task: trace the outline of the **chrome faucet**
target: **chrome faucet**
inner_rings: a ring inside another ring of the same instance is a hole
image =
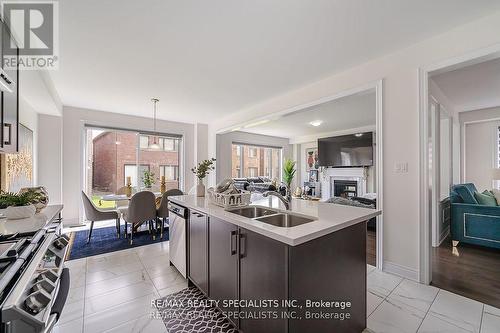
[[[286,210],[290,210],[290,201],[279,193],[275,191],[267,191],[262,194],[264,196],[262,197],[274,196],[278,198],[284,205],[286,209]]]

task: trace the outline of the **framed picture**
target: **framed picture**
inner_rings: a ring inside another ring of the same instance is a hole
[[[12,127],[12,125],[8,123],[4,124],[4,132],[3,136],[4,144],[9,145],[11,144],[12,135],[11,131]]]
[[[312,169],[310,170],[309,171],[309,182],[317,182],[318,180],[318,170],[314,170]]]
[[[319,165],[318,154],[318,148],[316,147],[314,148],[308,148],[304,151],[306,152],[305,157],[306,172],[309,172],[309,170],[314,170],[318,169]]]

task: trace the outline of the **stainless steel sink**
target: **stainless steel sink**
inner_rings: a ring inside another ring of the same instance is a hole
[[[278,213],[278,211],[271,209],[263,207],[253,206],[248,206],[250,207],[246,207],[227,210],[229,212],[242,216],[249,218],[256,218]]]
[[[305,217],[291,214],[280,213],[278,214],[256,218],[255,220],[276,226],[281,227],[292,227],[315,221],[315,219]]]

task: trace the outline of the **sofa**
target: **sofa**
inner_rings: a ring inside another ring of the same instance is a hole
[[[474,194],[477,190],[476,186],[471,183],[453,185],[450,192],[451,214],[451,231],[453,246],[457,246],[459,242],[484,246],[492,248],[500,248],[500,206],[493,206],[483,205],[479,203]]]

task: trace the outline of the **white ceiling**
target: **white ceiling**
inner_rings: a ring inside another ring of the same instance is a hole
[[[379,0],[375,1],[357,0],[261,0],[245,1],[223,0],[198,1],[192,0],[127,0],[113,1],[91,0],[60,0],[60,70],[50,73],[63,104],[128,114],[152,116],[151,97],[160,97],[159,118],[192,122],[211,122],[226,115],[371,59],[399,49],[500,9],[500,0]]]
[[[241,129],[242,131],[259,134],[283,137],[293,139],[314,135],[338,132],[370,126],[375,126],[376,122],[376,96],[374,91],[371,91],[342,98],[285,115],[271,121],[259,125]],[[318,120],[322,122],[320,126],[314,127],[309,123]]]
[[[438,86],[454,106],[457,112],[469,111],[486,108],[500,106],[500,59],[495,59],[437,75],[431,78]]]

